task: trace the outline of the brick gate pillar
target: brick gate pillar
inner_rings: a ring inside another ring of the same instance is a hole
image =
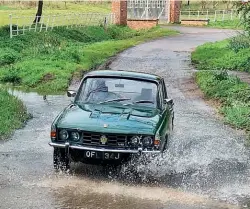
[[[181,5],[181,1],[179,0],[170,0],[170,5],[169,18],[169,22],[172,23],[180,23],[180,15]]]
[[[125,0],[112,0],[112,12],[115,16],[115,24],[122,25],[127,25],[127,1]]]

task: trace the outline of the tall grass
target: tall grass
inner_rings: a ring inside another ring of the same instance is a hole
[[[22,127],[24,122],[28,119],[29,115],[27,114],[25,106],[24,106],[20,100],[13,96],[9,94],[6,90],[2,89],[0,89],[0,101],[1,105],[0,112],[0,140],[6,139],[6,138],[10,136],[14,129],[20,128]]]

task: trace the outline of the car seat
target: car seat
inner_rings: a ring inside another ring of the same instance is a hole
[[[153,101],[152,90],[153,89],[149,89],[143,88],[141,90],[141,95],[136,98],[136,101],[143,100],[148,100]]]

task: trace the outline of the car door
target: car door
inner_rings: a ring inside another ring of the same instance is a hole
[[[168,124],[170,125],[170,130],[174,129],[173,128],[174,112],[173,107],[174,105],[173,101],[171,100],[173,102],[170,102],[167,104],[166,102],[167,100],[170,101],[170,98],[169,100],[166,87],[165,83],[163,78],[162,80],[163,92],[165,103],[167,107],[168,108],[170,113],[169,116],[169,121],[170,121],[172,122]]]
[[[161,147],[161,151],[163,151],[166,147],[166,146],[170,132],[170,123],[172,123],[171,119],[171,108],[168,107],[170,106],[166,103],[167,95],[167,94],[164,82],[162,79],[159,85],[159,90],[158,94],[159,98],[159,104],[161,111],[161,125],[159,131],[161,138],[162,143],[161,141],[162,146]]]

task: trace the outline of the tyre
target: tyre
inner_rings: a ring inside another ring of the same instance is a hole
[[[70,169],[70,162],[68,156],[66,154],[64,149],[58,148],[54,148],[53,159],[53,163],[55,171],[56,170],[61,170],[65,171],[69,169]]]

